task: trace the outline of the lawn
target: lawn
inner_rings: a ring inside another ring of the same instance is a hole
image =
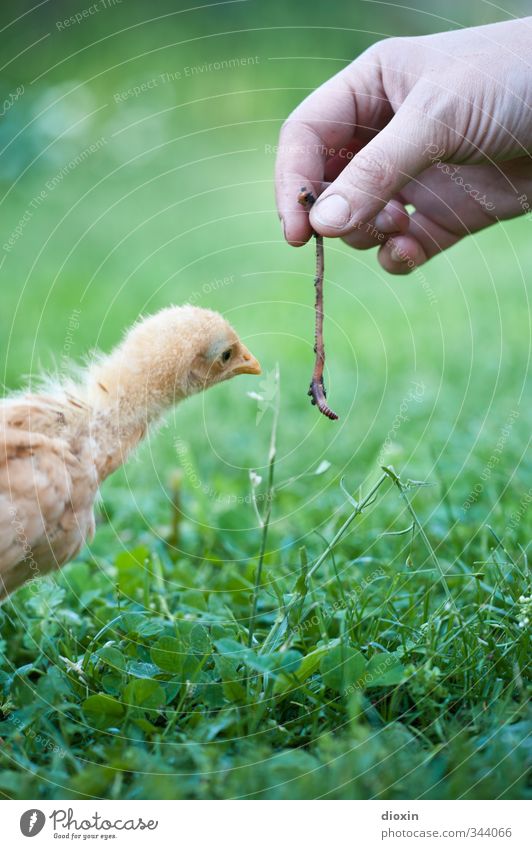
[[[373,253],[358,253],[335,241],[325,243],[327,386],[338,423],[321,418],[306,396],[313,362],[313,249],[291,249],[283,242],[273,202],[273,169],[279,125],[300,98],[380,36],[445,28],[427,13],[389,11],[384,20],[377,4],[354,3],[352,7],[250,2],[185,13],[161,2],[148,23],[144,4],[116,5],[68,26],[57,26],[74,12],[69,4],[46,5],[12,26],[2,48],[5,92],[18,92],[0,124],[1,253],[3,382],[8,393],[49,368],[62,374],[96,348],[108,349],[139,314],[186,300],[223,311],[264,367],[262,378],[241,377],[184,403],[102,490],[95,541],[61,573],[18,591],[0,607],[0,794],[6,798],[378,799],[527,797],[531,729],[529,649],[532,587],[527,555],[532,525],[529,270],[532,266],[531,221],[523,217],[469,239],[408,277],[394,279],[381,270]],[[451,4],[455,22],[472,24],[471,11]],[[6,24],[17,14],[9,2],[1,13]]]

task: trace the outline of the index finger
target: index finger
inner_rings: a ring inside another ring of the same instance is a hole
[[[303,186],[317,197],[322,192],[327,160],[353,141],[354,136],[368,140],[380,129],[389,117],[389,104],[380,84],[376,58],[369,59],[365,54],[347,68],[332,78],[305,99],[291,114],[281,129],[276,162],[276,201],[286,240],[293,245],[303,245],[312,235],[308,214],[298,203],[297,198]]]

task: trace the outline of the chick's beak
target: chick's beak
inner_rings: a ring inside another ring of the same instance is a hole
[[[249,351],[244,345],[241,345],[238,357],[232,370],[233,375],[246,374],[258,375],[261,374],[261,367],[258,361]]]

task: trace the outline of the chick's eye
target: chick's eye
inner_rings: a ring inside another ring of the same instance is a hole
[[[227,363],[230,359],[232,355],[232,353],[231,349],[227,349],[222,353],[221,358],[222,363]]]

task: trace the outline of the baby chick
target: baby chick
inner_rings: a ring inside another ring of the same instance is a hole
[[[222,315],[205,309],[187,305],[168,308],[137,323],[114,351],[88,367],[78,383],[54,383],[41,394],[22,394],[0,401],[0,598],[6,596],[24,582],[63,565],[77,554],[85,541],[93,536],[95,524],[93,507],[100,483],[120,466],[145,435],[149,426],[161,418],[164,412],[184,398],[240,374],[260,374],[260,366]]]

